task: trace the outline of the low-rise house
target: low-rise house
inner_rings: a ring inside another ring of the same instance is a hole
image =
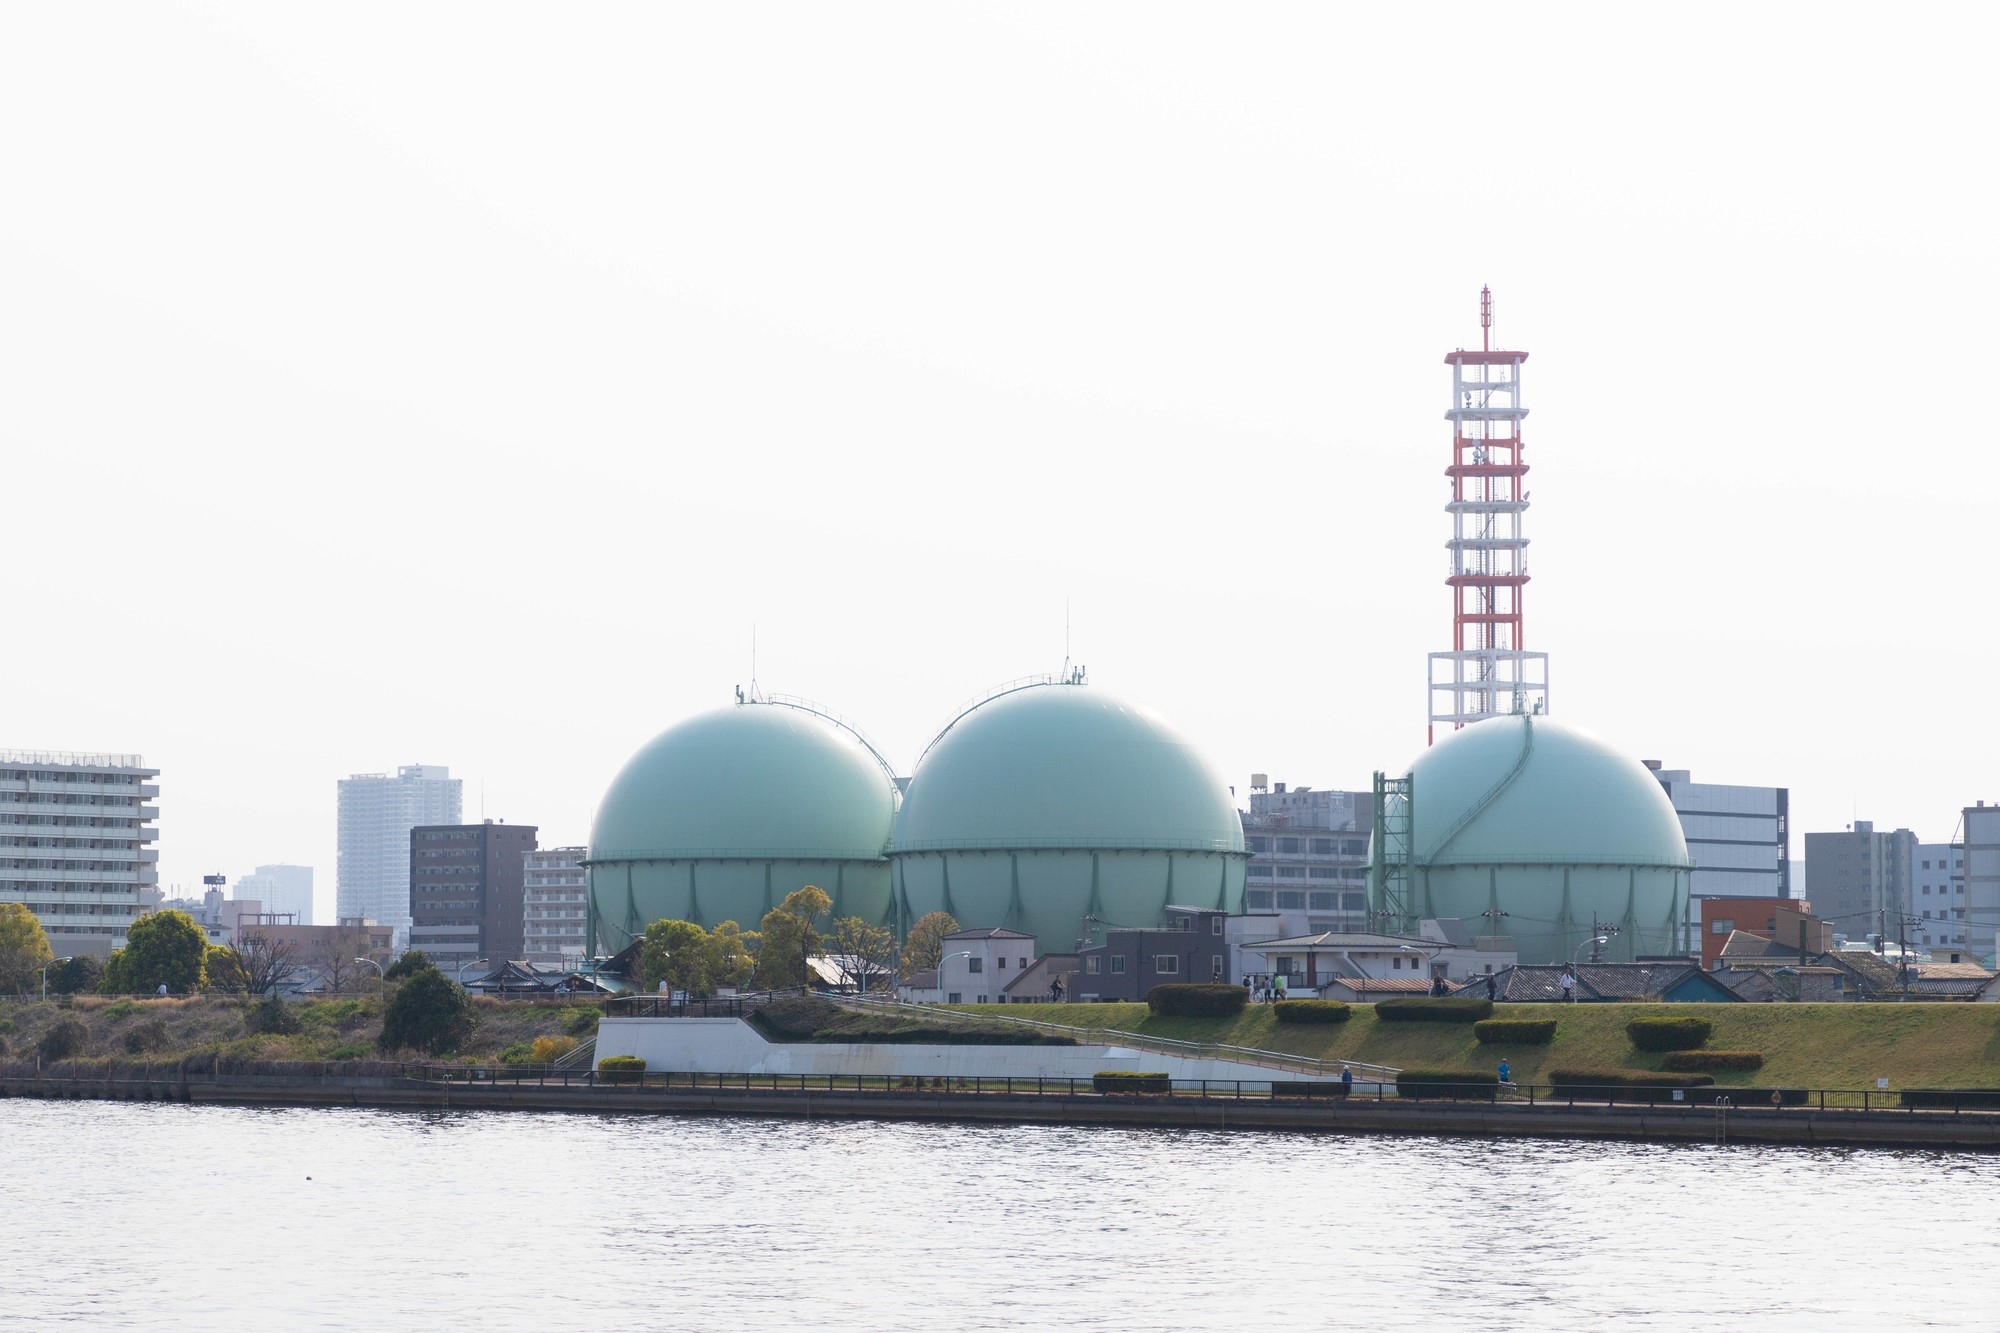
[[[899,979],[896,989],[897,999],[904,1003],[934,1004],[944,1002],[944,994],[938,984],[939,974],[937,969],[933,968],[904,976]]]
[[[1044,955],[1036,959],[1003,988],[1001,1003],[1045,1003],[1057,998],[1067,1003],[1075,998],[1075,981],[1081,966],[1080,956],[1073,953]],[[1060,996],[1054,988],[1060,982]]]
[[[1516,965],[1496,972],[1492,978],[1494,998],[1504,1002],[1562,1002],[1565,997],[1561,979],[1566,970],[1575,973],[1574,998],[1575,1002],[1737,1002],[1743,998],[1712,973],[1706,973],[1693,961],[1664,961],[1656,962]],[[1487,994],[1486,978],[1478,976],[1456,987],[1453,993],[1473,997]]]
[[[1226,913],[1213,909],[1169,905],[1164,912],[1164,925],[1151,929],[1115,928],[1106,931],[1105,942],[1078,950],[1081,967],[1074,980],[1076,999],[1084,1001],[1143,1000],[1154,985],[1177,983],[1228,983]]]
[[[1335,978],[1322,985],[1315,996],[1301,990],[1293,998],[1320,998],[1358,1003],[1373,1003],[1381,1000],[1424,996],[1430,993],[1433,982],[1417,977],[1383,979],[1357,978]]]
[[[942,992],[944,1004],[999,1004],[1006,986],[1032,965],[1036,952],[1034,935],[1002,927],[991,927],[957,931],[943,938],[938,987]]]
[[[1240,946],[1241,976],[1260,992],[1277,976],[1285,976],[1288,994],[1326,993],[1336,982],[1417,980],[1418,986],[1396,989],[1425,991],[1436,978],[1461,982],[1481,977],[1514,964],[1518,956],[1507,937],[1474,937],[1457,920],[1425,920],[1416,937],[1359,932],[1332,932],[1247,943]]]

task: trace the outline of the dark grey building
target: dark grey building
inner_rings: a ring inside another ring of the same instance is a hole
[[[447,971],[463,961],[486,959],[496,964],[523,957],[524,853],[537,849],[536,827],[487,822],[482,824],[416,826],[410,832],[410,947],[422,951]]]
[[[1805,833],[1806,873],[1814,914],[1840,934],[1855,940],[1879,931],[1892,941],[1898,937],[1901,916],[1910,911],[1917,840],[1911,830],[1876,831],[1871,821],[1857,821],[1845,832]]]
[[[1080,969],[1070,981],[1073,999],[1080,1001],[1142,1000],[1153,986],[1165,983],[1215,983],[1227,981],[1227,949],[1224,932],[1227,913],[1213,909],[1168,906],[1162,927],[1146,929],[1118,928],[1107,930],[1105,942],[1078,950]]]

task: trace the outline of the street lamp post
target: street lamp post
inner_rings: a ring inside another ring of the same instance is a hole
[[[47,976],[49,968],[55,964],[73,961],[69,956],[58,959],[53,959],[49,964],[44,964],[41,970],[41,998],[45,1003],[48,995]]]
[[[353,960],[358,964],[365,964],[376,968],[382,987],[386,990],[386,972],[380,963],[372,959],[363,957],[358,957]]]
[[[947,959],[954,957],[972,957],[974,952],[967,949],[941,955],[938,967],[938,991],[940,998],[939,1002],[943,1003],[947,994],[945,987],[944,970],[944,965]]]
[[[1572,968],[1577,964],[1577,955],[1586,947],[1594,948],[1608,943],[1608,936],[1596,936],[1582,943],[1573,951],[1572,960]]]

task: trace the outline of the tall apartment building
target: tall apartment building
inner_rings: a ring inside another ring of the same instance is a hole
[[[584,963],[587,954],[588,874],[582,863],[588,849],[578,846],[526,851],[523,875],[523,959],[542,966],[575,967]]]
[[[1369,834],[1372,826],[1372,794],[1270,784],[1266,775],[1252,774],[1249,812],[1242,817],[1249,854],[1244,911],[1254,913],[1278,912],[1287,916],[1287,933],[1363,929],[1366,924],[1366,887]]]
[[[359,918],[394,927],[400,945],[407,937],[411,919],[409,870],[411,865],[410,830],[419,825],[457,824],[462,818],[462,781],[450,778],[446,766],[414,765],[400,767],[396,774],[358,774],[339,782],[339,815],[336,918]]]
[[[1805,834],[1807,873],[1815,914],[1842,935],[1857,939],[1879,930],[1892,940],[1898,936],[1899,918],[1910,911],[1918,840],[1909,829],[1878,833],[1870,821],[1856,821],[1848,831]]]
[[[292,916],[294,925],[305,926],[314,924],[314,893],[313,870],[310,866],[276,864],[257,867],[252,873],[239,877],[231,894],[236,899],[252,899],[262,902],[265,914]]]
[[[104,955],[125,944],[128,926],[142,911],[142,894],[151,895],[158,883],[155,821],[158,771],[145,767],[140,756],[0,750],[0,901],[24,902],[40,921],[57,957],[79,954]]]
[[[495,965],[523,958],[524,873],[526,853],[536,850],[536,828],[488,821],[477,825],[417,826],[410,831],[408,872],[411,919],[409,944],[446,969],[471,960],[488,960]]]
[[[1913,870],[1912,916],[1919,919],[1910,926],[1909,942],[1926,947],[1964,947],[1967,921],[1964,893],[1964,845],[1956,843],[1918,843]]]
[[[1797,896],[1790,881],[1789,788],[1694,783],[1689,770],[1664,770],[1658,760],[1647,760],[1645,765],[1652,770],[1676,809],[1694,866],[1689,889],[1691,898],[1729,897],[1780,899]]]
[[[1964,850],[1964,903],[1966,912],[1965,947],[1991,964],[1996,954],[1996,936],[2000,936],[2000,806],[1980,800],[1975,806],[1963,808],[1960,827]]]

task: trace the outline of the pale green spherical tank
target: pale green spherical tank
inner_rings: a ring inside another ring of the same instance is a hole
[[[683,919],[709,927],[731,919],[748,931],[789,893],[811,883],[833,898],[835,914],[894,924],[887,849],[897,799],[893,782],[876,757],[855,735],[815,712],[778,704],[749,702],[692,717],[660,733],[629,760],[605,792],[593,825],[588,858],[591,900],[598,948],[615,953],[658,919]]]
[[[1651,771],[1588,733],[1540,716],[1514,714],[1489,719],[1451,734],[1421,754],[1410,767],[1408,911],[1420,917],[1464,918],[1477,933],[1511,935],[1524,963],[1566,962],[1590,940],[1593,922],[1617,927],[1600,953],[1616,960],[1683,951],[1690,860],[1678,815]],[[1394,798],[1374,842],[1377,861],[1402,845],[1395,826],[1406,807]]]
[[[1081,683],[1055,682],[1020,688],[981,703],[951,724],[919,761],[898,816],[891,851],[898,912],[906,925],[930,911],[947,910],[966,928],[1002,926],[1034,933],[1042,953],[1069,952],[1085,934],[1087,917],[1100,926],[1152,926],[1170,903],[1240,912],[1247,859],[1239,816],[1227,786],[1199,751],[1153,712]]]

